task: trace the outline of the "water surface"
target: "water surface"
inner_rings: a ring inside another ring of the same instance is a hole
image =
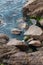
[[[2,25],[0,25],[0,33],[2,33],[7,34],[10,38],[14,38],[23,39],[23,34],[19,35],[12,35],[11,33],[11,29],[15,28],[16,27],[17,28],[19,20],[20,18],[21,20],[23,16],[22,9],[23,6],[26,2],[26,0],[0,0],[0,20],[1,18],[4,22],[4,24]]]

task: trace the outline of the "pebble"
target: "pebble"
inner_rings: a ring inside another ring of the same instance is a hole
[[[13,28],[11,31],[12,34],[16,34],[17,35],[21,33],[22,31],[21,30],[17,28]]]

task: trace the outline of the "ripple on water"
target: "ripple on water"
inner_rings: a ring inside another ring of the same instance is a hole
[[[23,39],[23,33],[20,35],[12,35],[11,33],[11,29],[18,26],[17,19],[20,19],[18,18],[23,17],[22,14],[22,7],[24,4],[26,0],[0,0],[0,4],[1,2],[0,7],[0,15],[4,15],[1,17],[4,19],[4,23],[0,25],[0,33],[5,33],[6,34],[11,38],[15,38],[16,37],[18,39]],[[0,17],[0,19],[1,19],[1,18]]]

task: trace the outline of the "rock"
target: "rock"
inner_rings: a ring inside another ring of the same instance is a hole
[[[28,28],[28,24],[26,23],[22,17],[18,19],[17,18],[18,28],[22,30],[24,29],[27,29]]]
[[[33,38],[30,38],[30,40],[29,38],[27,42],[29,42],[33,40]]]
[[[12,35],[13,34],[17,34],[17,35],[21,33],[23,31],[19,30],[21,29],[15,28],[11,30]]]
[[[25,22],[23,18],[24,17],[21,17],[16,20],[18,23],[23,22]]]
[[[29,37],[30,36],[25,36],[24,39],[24,41],[28,42],[34,39]]]
[[[37,26],[33,25],[31,25],[28,30],[24,33],[24,35],[28,35],[31,36],[29,35],[36,36],[40,36],[43,32],[41,28]]]
[[[7,43],[7,40],[2,38],[1,40],[0,38],[0,45]]]
[[[23,44],[22,41],[18,40],[14,38],[15,39],[11,39],[7,44],[8,45],[22,45]]]
[[[33,25],[31,25],[28,30],[24,33],[25,36],[29,36],[35,39],[38,39],[43,40],[43,32],[41,28],[37,26]],[[42,37],[42,38],[41,39],[41,37]]]
[[[9,37],[5,34],[0,34],[0,44],[4,44],[8,42],[9,41]]]
[[[28,44],[33,46],[40,47],[41,46],[41,42],[38,40],[33,40],[28,43]]]
[[[12,45],[17,47],[21,49],[22,50],[26,50],[28,46],[25,44],[25,42],[15,39],[11,39],[7,44],[8,46],[12,46]]]
[[[29,20],[31,21],[33,25],[36,25],[37,21],[38,20],[32,19]]]
[[[29,1],[24,5],[23,10],[24,18],[26,15],[35,17],[38,16],[43,16],[43,0],[29,0],[31,1],[27,0]]]
[[[43,41],[43,33],[39,38],[40,41]]]
[[[37,21],[36,25],[39,26],[43,31],[43,26],[41,25],[39,21]]]
[[[18,24],[18,28],[22,30],[24,29],[28,29],[28,24],[25,22],[21,22]]]
[[[43,47],[38,47],[37,50],[39,51],[43,51]]]
[[[27,1],[25,5],[24,4],[23,8],[28,6],[30,4],[36,0],[25,0]]]
[[[43,25],[43,20],[42,18],[39,22],[42,27]]]
[[[24,18],[26,18],[27,19],[27,17],[30,17],[30,18],[33,17],[34,19],[38,20],[39,18],[43,18],[43,0],[27,0],[28,2],[24,5],[24,7],[23,7],[23,16],[24,16]],[[43,23],[42,20],[38,21],[36,24],[43,29]],[[41,21],[41,22],[40,22]]]
[[[27,36],[26,36],[24,37],[24,41],[26,41],[30,38]]]

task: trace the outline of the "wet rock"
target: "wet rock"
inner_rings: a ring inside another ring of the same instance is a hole
[[[24,21],[23,17],[21,17],[16,20],[18,23],[23,22],[24,22]]]
[[[23,31],[19,30],[21,29],[15,28],[11,30],[12,35],[13,34],[17,34],[17,35],[21,33]]]
[[[43,16],[43,0],[31,0],[29,1],[25,4],[23,8],[23,13],[25,17],[26,15],[35,17],[38,16]]]
[[[5,34],[0,34],[0,44],[4,44],[8,42],[9,41],[9,37]]]
[[[38,40],[32,40],[34,41],[30,41],[29,44],[30,45],[34,46],[39,47],[41,46],[41,42]]]
[[[17,47],[21,49],[21,50],[25,50],[29,47],[25,44],[25,42],[15,39],[11,39],[7,44],[8,46],[12,46],[12,45]]]
[[[28,30],[24,33],[25,36],[29,36],[35,39],[38,39],[43,40],[43,32],[41,28],[37,26],[33,25],[31,25]],[[42,37],[42,38],[41,39],[41,37]]]
[[[28,28],[28,24],[24,21],[24,18],[20,17],[22,18],[17,19],[18,27],[19,29],[23,30]]]
[[[22,30],[24,29],[28,29],[28,24],[25,22],[21,22],[18,24],[18,28]]]

